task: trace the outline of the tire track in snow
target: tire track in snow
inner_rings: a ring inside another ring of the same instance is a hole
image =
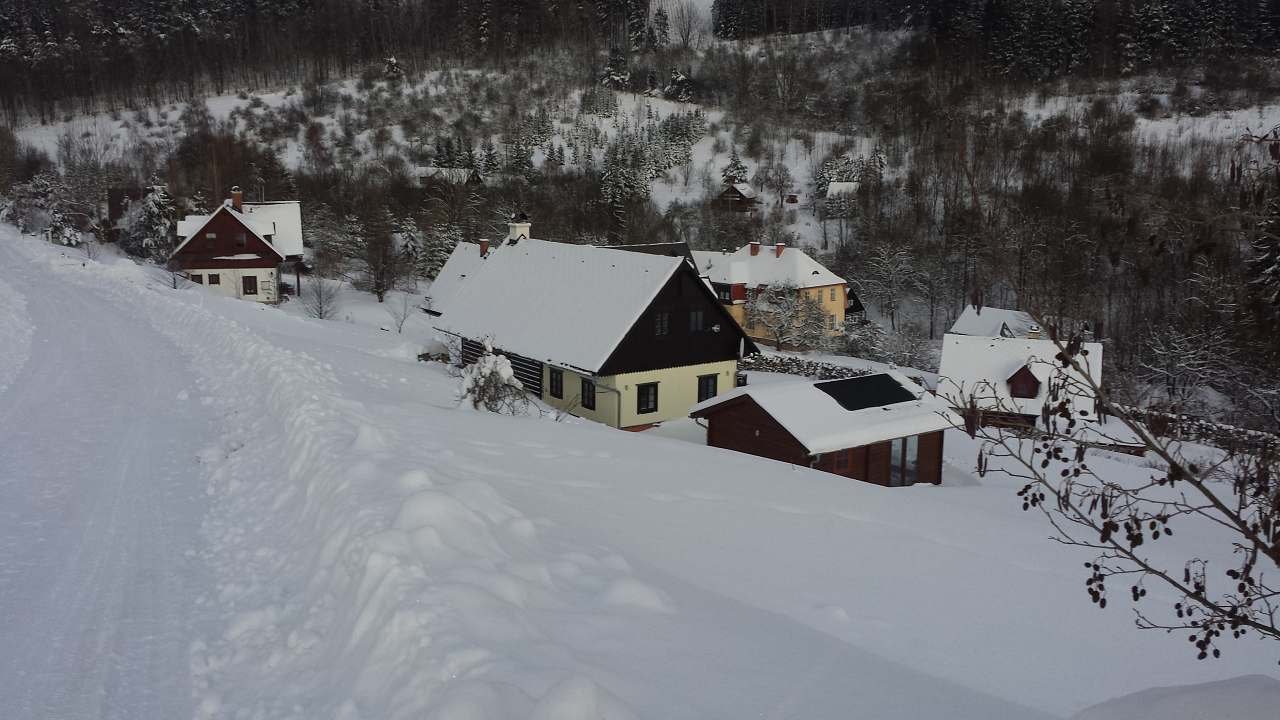
[[[3,394],[29,358],[31,340],[33,329],[27,309],[27,299],[11,285],[0,279],[0,395]]]

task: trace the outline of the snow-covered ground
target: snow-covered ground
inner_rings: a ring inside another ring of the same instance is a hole
[[[1011,481],[969,474],[978,447],[960,433],[947,435],[945,486],[888,489],[651,434],[623,433],[593,424],[495,416],[456,408],[456,381],[441,367],[411,358],[415,337],[214,296],[197,287],[169,289],[163,278],[125,260],[93,261],[0,229],[0,329],[33,328],[28,352],[0,342],[0,378],[15,377],[0,394],[0,695],[16,717],[481,718],[1059,718],[1134,691],[1274,672],[1275,647],[1254,640],[1227,644],[1222,661],[1201,663],[1176,638],[1136,631],[1123,604],[1098,612],[1085,598],[1080,554],[1049,541],[1043,518],[1019,510]],[[1146,473],[1139,460],[1099,453],[1091,464],[1102,472]],[[1164,551],[1201,547],[1205,533],[1188,527]]]

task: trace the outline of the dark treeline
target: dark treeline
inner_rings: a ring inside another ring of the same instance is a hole
[[[63,112],[83,112],[100,106],[169,101],[194,96],[209,88],[218,93],[237,87],[348,76],[367,63],[395,57],[403,64],[434,58],[463,58],[503,63],[536,48],[573,46],[590,52],[607,45],[636,47],[643,43],[650,24],[650,0],[596,0],[577,2],[546,0],[406,0],[402,2],[331,0],[0,0],[0,102],[11,121],[28,111],[44,122]]]
[[[783,32],[794,33],[863,24],[883,29],[911,28],[925,31],[926,44],[971,71],[989,70],[1037,81],[1075,72],[1110,75],[1126,74],[1164,63],[1273,52],[1280,47],[1280,0],[951,0],[924,0],[912,3],[888,0],[716,0],[713,6],[712,28],[718,36],[733,39]]]

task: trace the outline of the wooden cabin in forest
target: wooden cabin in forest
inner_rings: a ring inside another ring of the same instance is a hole
[[[760,202],[759,193],[754,187],[747,183],[733,183],[727,185],[723,191],[716,198],[716,205],[722,209],[740,212],[752,212],[758,209]]]

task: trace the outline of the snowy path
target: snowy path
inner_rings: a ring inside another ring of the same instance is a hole
[[[177,399],[189,384],[185,361],[170,344],[129,307],[91,289],[58,280],[56,275],[33,265],[6,243],[0,243],[0,267],[10,268],[4,279],[27,300],[26,312],[34,329],[29,358],[6,390],[0,390],[0,649],[0,694],[5,718],[176,718],[192,716],[188,649],[195,632],[191,610],[201,578],[198,564],[191,561],[203,513],[202,484],[193,457],[211,419],[207,411]]]

